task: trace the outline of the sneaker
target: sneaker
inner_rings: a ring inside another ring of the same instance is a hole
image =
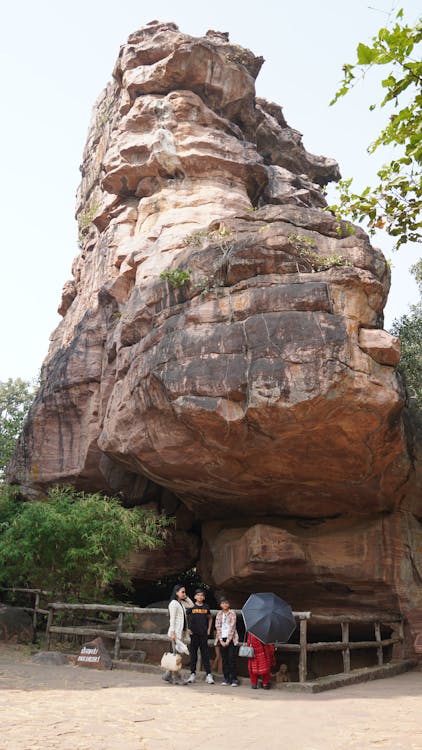
[[[182,680],[179,678],[174,678],[172,682],[173,685],[185,685],[186,683]]]
[[[262,687],[264,690],[268,690],[270,689],[270,685],[268,684],[263,684]]]
[[[214,681],[213,677],[211,673],[210,673],[206,675],[205,682],[208,684],[215,684]]]
[[[187,684],[191,684],[195,682],[196,680],[196,675],[195,673],[191,673],[191,674],[187,681]]]
[[[253,689],[257,689],[257,685],[252,684],[251,687]]]
[[[164,681],[171,682],[172,678],[171,672],[170,671],[166,671],[162,674],[161,679]]]
[[[225,680],[223,680],[221,684],[223,686],[228,686],[229,684],[229,682]]]
[[[237,687],[239,684],[237,680],[233,680],[231,683],[232,688],[233,687]]]

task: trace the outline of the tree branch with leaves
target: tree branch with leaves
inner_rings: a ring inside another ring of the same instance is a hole
[[[387,163],[377,172],[378,182],[374,187],[367,186],[360,192],[355,192],[352,187],[352,179],[341,180],[338,185],[339,201],[330,207],[336,214],[350,217],[353,221],[367,222],[369,232],[373,234],[377,228],[381,228],[394,238],[396,249],[410,241],[421,242],[422,152],[422,63],[420,59],[420,46],[422,39],[422,24],[420,20],[412,27],[403,22],[403,10],[399,10],[391,26],[380,28],[370,45],[360,43],[357,48],[357,61],[353,64],[344,64],[343,69],[344,77],[331,105],[347,94],[374,67],[386,67],[388,72],[381,82],[384,95],[379,103],[370,105],[371,110],[393,104],[395,109],[389,116],[387,123],[373,143],[368,148],[368,153],[374,153],[380,146],[392,146],[397,149],[397,156]]]
[[[6,381],[0,381],[0,482],[4,477],[5,469],[13,454],[17,439],[21,431],[30,406],[35,396],[36,388],[29,381],[25,381],[20,378],[14,379],[10,378]]]

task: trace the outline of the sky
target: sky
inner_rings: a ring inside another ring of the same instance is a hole
[[[78,251],[75,213],[75,195],[80,176],[79,169],[92,106],[110,77],[119,48],[133,31],[152,20],[175,21],[182,32],[201,37],[209,29],[230,32],[230,40],[266,58],[256,83],[257,94],[281,105],[288,124],[301,132],[307,151],[336,158],[344,178],[354,176],[357,189],[373,181],[383,158],[366,154],[366,149],[384,124],[385,113],[369,112],[369,105],[378,98],[377,79],[369,77],[334,107],[328,107],[342,76],[342,64],[354,61],[358,41],[367,42],[387,20],[392,8],[404,7],[406,21],[414,23],[419,8],[415,0],[373,0],[373,7],[364,0],[232,0],[194,1],[92,0],[17,0],[3,5],[0,15],[0,80],[3,103],[0,131],[1,156],[0,205],[2,211],[0,294],[0,380],[19,377],[26,379],[36,378],[48,349],[50,335],[61,319],[57,313],[63,283],[71,277],[71,264]],[[385,328],[419,299],[416,284],[407,269],[420,257],[417,246],[409,246],[391,254],[392,241],[380,232],[374,243],[393,261],[392,287],[386,309]]]

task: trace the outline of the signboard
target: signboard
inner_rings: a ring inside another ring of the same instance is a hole
[[[76,665],[81,666],[99,669],[112,669],[112,661],[104,644],[101,638],[97,638],[92,641],[83,645],[79,654],[76,660]]]

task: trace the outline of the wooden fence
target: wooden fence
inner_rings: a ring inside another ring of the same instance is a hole
[[[307,662],[308,652],[342,651],[343,671],[348,674],[351,670],[350,661],[350,650],[376,648],[378,664],[382,666],[384,658],[383,648],[397,644],[401,645],[401,655],[404,659],[404,621],[399,615],[357,616],[330,616],[314,615],[310,612],[293,612],[299,628],[299,643],[276,643],[277,651],[298,653],[299,661],[299,681],[303,683],[307,680]],[[114,659],[119,660],[122,639],[136,641],[157,641],[170,642],[169,637],[165,634],[124,631],[124,619],[126,615],[168,615],[167,609],[134,607],[114,605],[52,603],[47,605],[48,615],[46,634],[48,650],[50,648],[51,636],[57,634],[74,636],[99,637],[114,640]],[[55,612],[63,611],[102,612],[117,615],[117,621],[114,629],[109,629],[87,626],[58,626],[53,624]],[[341,625],[342,641],[308,642],[308,622],[318,624]],[[357,641],[350,641],[350,627],[351,623],[360,624],[373,624],[375,640]],[[381,625],[387,625],[392,631],[392,638],[381,639]],[[216,614],[218,610],[211,610],[212,614]],[[236,610],[237,614],[241,614],[241,610]],[[213,645],[213,641],[209,640],[209,645]]]
[[[401,649],[401,658],[404,658],[404,621],[399,615],[395,616],[391,615],[337,616],[310,615],[310,617],[300,621],[300,644],[277,644],[278,650],[286,652],[299,652],[299,681],[304,683],[307,679],[307,655],[311,652],[341,651],[343,660],[343,673],[350,673],[351,668],[350,651],[354,650],[375,648],[377,652],[377,662],[380,667],[384,662],[383,648],[399,644]],[[308,622],[315,624],[337,625],[341,626],[342,637],[341,641],[330,641],[308,642],[307,632]],[[361,625],[373,625],[375,640],[355,641],[350,640],[350,624]],[[381,639],[381,625],[387,625],[392,631],[392,638]]]
[[[12,588],[0,587],[1,591],[27,594],[33,597],[33,606],[24,606],[23,609],[33,613],[32,621],[33,623],[34,633],[36,633],[38,622],[38,614],[47,615],[49,614],[49,610],[40,607],[40,600],[41,596],[47,597],[51,595],[51,592],[45,591],[38,589],[18,588],[16,587]]]

